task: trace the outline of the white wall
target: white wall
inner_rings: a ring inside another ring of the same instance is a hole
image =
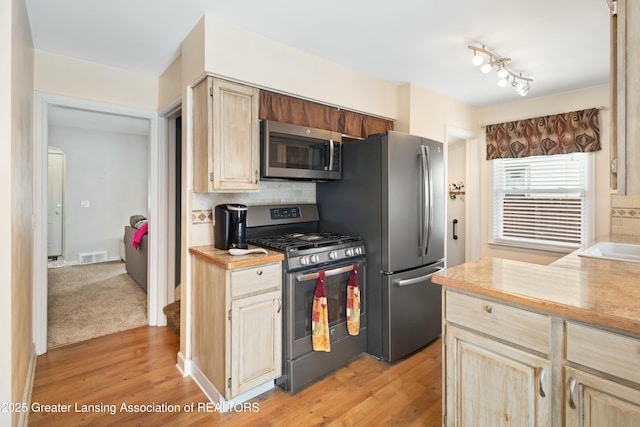
[[[66,157],[66,173],[64,233],[64,253],[66,264],[73,264],[79,262],[79,253],[102,251],[106,250],[108,259],[119,259],[119,242],[131,215],[140,214],[147,216],[148,202],[148,136],[65,127],[49,127],[49,145],[62,149]],[[89,201],[90,207],[81,207],[81,201]]]
[[[32,126],[34,54],[29,22],[24,0],[0,1],[0,207],[0,290],[0,345],[2,349],[0,356],[0,402],[26,402],[31,393],[28,381],[35,368],[35,356],[32,331],[33,266],[33,227],[34,223],[33,200],[34,196]],[[2,411],[0,415],[0,425],[17,425],[25,420],[25,414]]]
[[[182,75],[181,77],[182,68],[181,57],[177,57],[163,73],[159,78],[158,83],[158,109],[161,110],[181,96],[182,92],[181,91]]]
[[[400,105],[399,110],[405,110],[406,117],[402,116],[401,125],[396,129],[404,132],[444,142],[446,138],[446,127],[449,126],[468,131],[474,131],[478,125],[478,110],[466,104],[456,101],[414,84],[408,83],[398,87],[401,94],[400,100],[407,105]]]
[[[596,161],[595,181],[596,185],[596,211],[591,219],[595,221],[595,238],[608,235],[610,228],[610,207],[609,172],[610,150],[610,98],[609,85],[602,85],[538,98],[533,98],[480,110],[479,115],[479,122],[483,125],[491,124],[603,106],[599,116],[600,132],[602,150],[594,154]],[[547,264],[562,256],[562,254],[550,253],[539,251],[517,250],[501,247],[489,246],[492,196],[492,187],[491,180],[492,176],[491,163],[483,158],[480,165],[481,177],[481,231],[482,244],[481,255]],[[483,130],[479,135],[478,143],[484,146],[486,142],[486,135]]]
[[[391,118],[397,118],[396,85],[356,71],[232,25],[221,20],[210,14],[205,14],[204,25],[204,70],[219,75],[250,83],[256,86],[269,88],[329,104]]]
[[[36,91],[76,98],[148,110],[158,110],[158,77],[94,63],[64,56],[41,51],[35,51],[35,64],[34,87]]]

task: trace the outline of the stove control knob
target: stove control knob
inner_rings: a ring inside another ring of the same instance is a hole
[[[319,261],[319,257],[316,255],[311,255],[310,260],[313,263],[318,263]]]
[[[350,257],[354,255],[354,250],[353,248],[349,248],[345,250],[345,254]]]
[[[301,257],[299,260],[299,261],[301,265],[305,265],[309,264],[309,258],[307,257]]]
[[[333,260],[337,258],[338,257],[338,253],[335,251],[330,251],[328,254],[329,259]]]

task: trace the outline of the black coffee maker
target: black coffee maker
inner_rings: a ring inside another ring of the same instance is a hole
[[[215,206],[214,246],[218,249],[226,250],[231,248],[246,249],[245,236],[246,224],[247,206],[240,204],[224,204]]]

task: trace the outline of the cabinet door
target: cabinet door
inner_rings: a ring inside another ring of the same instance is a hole
[[[218,79],[211,79],[213,96],[212,111],[212,162],[213,168],[212,179],[212,191],[259,190],[259,123],[258,118],[259,90],[254,88]]]
[[[231,323],[231,370],[230,393],[231,397],[235,396],[263,384],[282,375],[282,326],[281,291],[274,291],[235,300],[231,303],[232,310]]]
[[[597,427],[607,426],[618,427],[631,427],[640,426],[640,390],[628,387],[598,376],[589,374],[577,369],[566,367],[566,427],[584,426]]]
[[[633,0],[617,0],[617,16],[612,17],[612,26],[615,32],[612,39],[612,51],[615,55],[612,65],[612,95],[614,106],[612,121],[613,134],[617,141],[617,149],[612,153],[612,157],[617,157],[617,181],[613,183],[614,189],[617,182],[618,195],[639,196],[640,190],[640,130],[637,120],[640,110],[640,105],[637,100],[640,95],[640,81],[637,76],[640,71],[640,60],[637,53],[640,48],[640,34],[636,29],[640,22],[640,2]]]
[[[446,425],[459,427],[474,426],[551,426],[551,414],[550,399],[547,395],[550,389],[550,364],[548,360],[511,347],[477,334],[448,325],[446,329],[445,368],[447,380],[446,399]]]

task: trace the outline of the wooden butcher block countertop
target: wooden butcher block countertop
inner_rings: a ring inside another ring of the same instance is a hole
[[[547,266],[496,258],[484,258],[447,269],[433,276],[433,282],[448,287],[525,306],[529,308],[625,331],[640,335],[640,263],[607,260],[582,257],[572,253]],[[640,238],[634,238],[612,236],[601,240],[622,243],[640,243]]]
[[[226,269],[233,269],[253,266],[281,261],[285,258],[283,254],[275,251],[267,250],[267,254],[255,253],[237,256],[231,255],[225,250],[218,249],[211,245],[204,246],[190,247],[189,252],[194,255]],[[258,247],[249,245],[249,249],[253,249]]]

